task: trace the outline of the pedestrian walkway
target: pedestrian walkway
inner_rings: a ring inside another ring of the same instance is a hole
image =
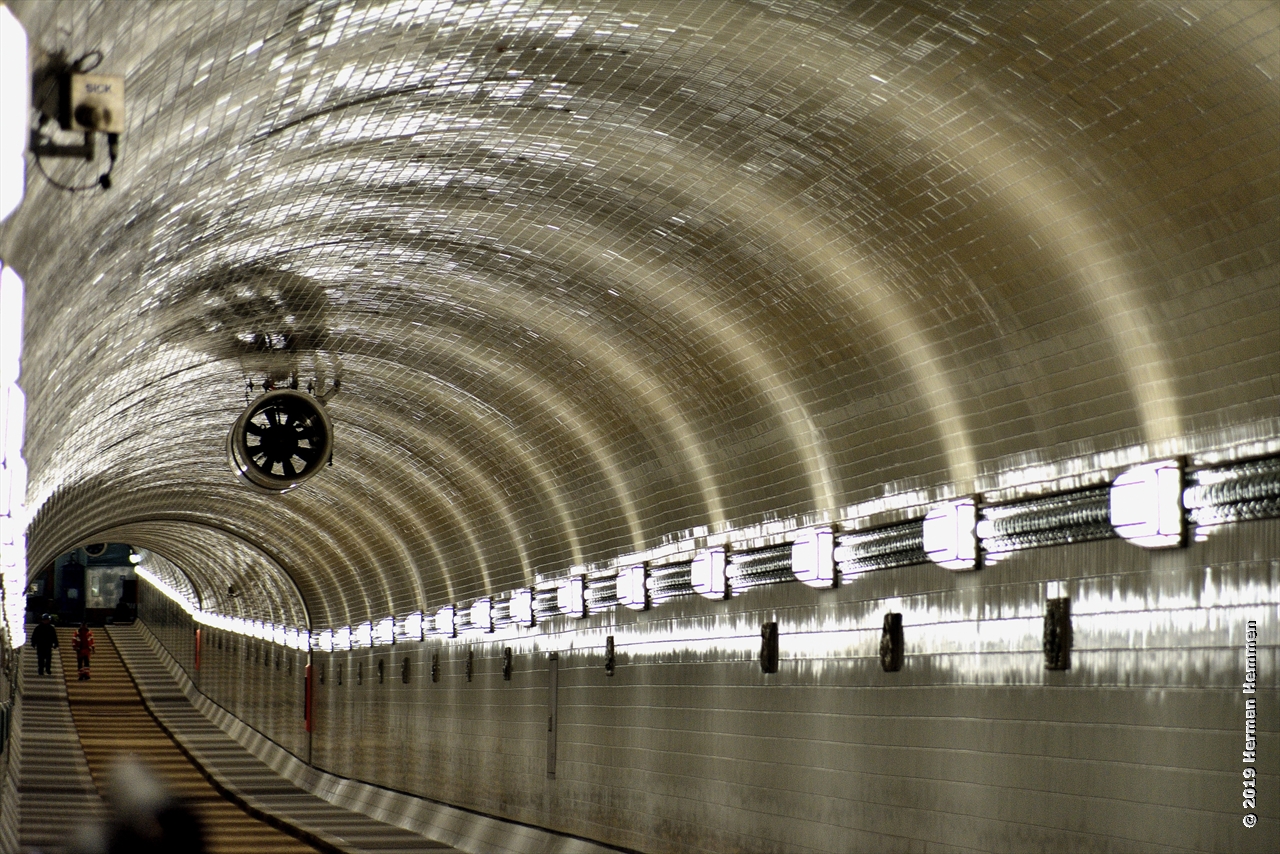
[[[458,849],[337,806],[295,786],[245,748],[195,708],[136,627],[111,628],[108,635],[127,666],[151,714],[179,744],[185,753],[198,763],[218,789],[257,814],[266,815],[323,850],[356,854],[407,854],[426,851],[447,854]],[[99,678],[95,660],[92,682]]]
[[[18,738],[21,761],[18,789],[19,801],[19,844],[22,851],[57,851],[67,845],[71,833],[78,823],[88,823],[103,817],[104,806],[95,787],[72,719],[63,671],[63,657],[53,656],[51,675],[38,676],[36,652],[29,645],[20,652],[22,708]],[[64,654],[70,652],[70,632],[60,633],[60,649]],[[70,659],[73,672],[75,661]]]
[[[73,739],[77,732],[85,761],[99,791],[106,791],[112,765],[123,755],[134,755],[153,771],[168,789],[199,817],[205,833],[207,854],[313,854],[317,849],[248,813],[244,808],[224,797],[149,714],[107,631],[95,631],[96,651],[92,659],[91,679],[84,681],[77,680],[70,632],[60,633],[61,668],[68,677],[65,692],[74,729],[66,728]]]

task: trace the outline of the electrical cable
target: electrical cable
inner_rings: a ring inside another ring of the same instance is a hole
[[[75,186],[64,184],[54,178],[45,170],[40,154],[36,151],[35,156],[36,167],[48,182],[57,188],[69,192],[76,193],[100,188],[100,179],[90,184]]]
[[[67,192],[82,192],[99,188],[105,191],[111,188],[111,177],[118,158],[118,144],[119,134],[108,133],[108,145],[109,167],[94,183],[75,186],[62,183],[50,175],[45,168],[38,147],[30,149],[34,155],[37,168],[43,177],[52,185]]]
[[[85,74],[94,70],[100,66],[104,58],[103,52],[99,49],[93,49],[83,54],[70,65],[70,69],[75,73]],[[84,64],[89,57],[95,57],[96,61],[86,67]]]

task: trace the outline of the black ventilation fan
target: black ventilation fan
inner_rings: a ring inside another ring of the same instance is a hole
[[[228,437],[229,457],[232,468],[244,482],[262,491],[280,493],[293,489],[317,473],[330,459],[332,447],[331,424],[320,402],[310,395],[291,389],[268,391],[255,400],[235,422]]]

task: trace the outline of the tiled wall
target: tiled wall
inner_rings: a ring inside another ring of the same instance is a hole
[[[172,600],[156,591],[150,584],[140,582],[138,586],[138,616],[145,621],[151,632],[161,641],[181,667],[190,675],[195,674],[195,625],[191,617]]]
[[[18,656],[23,653],[5,647],[0,653],[4,658],[4,667],[0,667],[0,703],[7,705],[9,717],[7,731],[0,743],[0,853],[7,854],[18,851],[18,802],[17,779],[21,762],[19,733],[22,707],[21,695],[17,690],[18,672]],[[28,649],[26,654],[35,656],[34,650]]]
[[[303,696],[306,653],[247,637],[201,627],[200,667],[196,667],[196,624],[191,616],[144,581],[139,586],[139,616],[197,686],[210,698],[246,723],[303,760],[307,760],[307,741],[304,729]]]
[[[307,653],[255,639],[206,628],[202,630],[201,669],[193,679],[205,694],[255,729],[261,732],[304,761],[308,759],[308,746],[304,714],[304,681]]]
[[[1262,634],[1260,695],[1260,791],[1280,787],[1276,633],[1280,579],[1280,521],[1248,523],[1181,550],[1150,553],[1117,540],[1033,550],[968,575],[925,566],[867,574],[826,592],[791,584],[755,589],[732,601],[676,600],[644,614],[620,611],[579,621],[557,620],[515,639],[437,641],[314,656],[317,675],[313,762],[327,771],[479,811],[644,851],[1087,850],[1268,851],[1280,831],[1276,799],[1259,802],[1259,826],[1242,827],[1241,756],[1244,734],[1243,649],[1246,620],[1257,620]],[[302,669],[274,665],[294,653],[229,636],[202,651],[201,687],[209,696],[303,758]],[[1071,670],[1046,672],[1041,648],[1046,581],[1064,581],[1075,621]],[[901,673],[883,673],[878,656],[883,612],[903,613],[907,658]],[[556,779],[547,778],[548,657],[559,653]],[[777,675],[763,675],[756,661],[760,623],[780,623],[782,663]],[[604,670],[604,638],[614,635],[617,669],[611,678]],[[502,650],[513,647],[511,680],[502,679]],[[439,682],[431,679],[432,658],[439,654]]]

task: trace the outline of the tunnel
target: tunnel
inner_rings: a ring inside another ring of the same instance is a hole
[[[1273,851],[1280,840],[1280,7],[1260,0],[859,0],[855,1],[303,0],[137,2],[10,0],[0,12],[25,39],[16,133],[12,211],[0,226],[0,374],[6,394],[0,540],[4,565],[0,851],[18,851],[28,633],[50,607],[88,616],[87,588],[49,605],[62,568],[107,549],[128,556],[129,582],[91,620],[128,655],[150,656],[212,727],[327,803],[468,851],[787,852]]]

